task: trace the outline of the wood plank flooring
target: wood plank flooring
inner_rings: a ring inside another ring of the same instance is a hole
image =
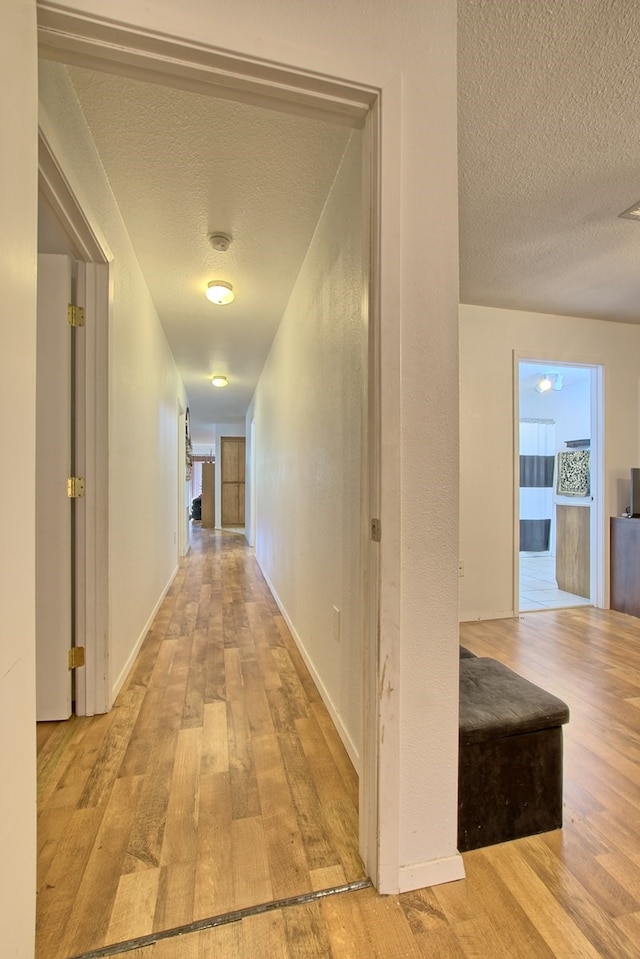
[[[243,541],[207,531],[181,572],[141,652],[134,674],[110,715],[40,729],[40,857],[38,915],[38,959],[62,959],[97,946],[272,899],[340,884],[363,876],[356,849],[356,779],[347,758]],[[464,854],[466,880],[386,898],[369,888],[282,909],[128,951],[131,959],[327,959],[636,959],[640,954],[640,619],[585,607],[526,614],[519,619],[462,624],[460,640],[478,654],[493,656],[568,702],[572,717],[565,729],[564,829]]]
[[[338,884],[365,878],[357,847],[357,777],[243,536],[195,527],[193,545],[143,645],[131,675],[109,715],[39,726],[39,856],[36,955],[42,959],[63,959],[108,944],[189,923],[193,920],[308,892],[330,879]]]

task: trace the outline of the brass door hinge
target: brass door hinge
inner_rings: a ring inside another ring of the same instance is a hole
[[[83,327],[85,324],[85,311],[83,307],[77,306],[72,304],[68,304],[68,322],[71,327]]]
[[[79,477],[69,477],[67,483],[67,493],[69,498],[77,498],[85,496],[85,482],[83,478]]]
[[[381,542],[381,524],[379,518],[371,518],[371,538],[373,542]]]
[[[68,665],[69,670],[72,670],[81,667],[85,665],[85,648],[80,646],[69,648]]]

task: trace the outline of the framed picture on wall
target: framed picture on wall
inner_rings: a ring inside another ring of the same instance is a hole
[[[569,450],[558,453],[557,486],[557,495],[585,497],[590,495],[590,449],[581,449],[579,450]]]

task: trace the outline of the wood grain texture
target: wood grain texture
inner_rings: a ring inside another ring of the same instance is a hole
[[[590,506],[579,506],[557,505],[556,510],[556,579],[559,589],[579,596],[590,597]]]
[[[71,719],[68,723],[43,725],[38,732],[40,782],[37,959],[64,959],[73,954],[258,903],[308,892],[313,888],[312,870],[340,869],[341,881],[364,878],[357,847],[357,778],[328,715],[317,718],[324,707],[243,536],[194,527],[193,544],[147,636],[132,671],[109,716]],[[256,950],[285,924],[283,919],[251,925],[251,950]],[[171,949],[159,943],[153,957]]]
[[[192,556],[186,561],[156,619],[114,713],[39,730],[41,774],[37,959],[64,959],[84,949],[276,899],[342,884],[363,877],[357,850],[357,781],[347,755],[241,537],[200,530]],[[624,614],[586,608],[530,613],[517,619],[461,624],[460,640],[477,654],[492,656],[569,703],[572,718],[565,728],[564,828],[556,831],[466,853],[464,881],[382,898],[372,888],[329,897],[159,942],[124,954],[132,959],[308,959],[400,959],[636,959],[640,952],[640,621]]]

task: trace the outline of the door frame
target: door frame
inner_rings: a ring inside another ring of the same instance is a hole
[[[113,257],[106,243],[83,209],[63,169],[62,152],[49,129],[46,117],[41,116],[39,127],[39,193],[44,197],[69,241],[70,249],[78,262],[77,301],[84,306],[87,320],[82,330],[84,342],[81,382],[78,387],[85,405],[84,428],[80,448],[86,492],[80,521],[76,523],[75,545],[76,557],[76,622],[82,625],[83,635],[76,637],[76,644],[85,646],[85,665],[76,669],[75,683],[76,715],[90,715],[107,712],[111,706],[109,674],[108,619],[108,335],[111,304],[110,297],[109,264]]]
[[[399,382],[399,327],[392,322],[380,325],[383,300],[391,316],[397,316],[401,273],[399,244],[388,242],[381,251],[381,224],[383,210],[388,238],[400,234],[400,171],[401,77],[391,77],[382,89],[307,72],[285,65],[268,63],[191,42],[41,3],[38,8],[40,56],[189,90],[365,129],[363,150],[368,156],[370,217],[369,260],[365,274],[369,352],[363,399],[366,468],[363,479],[361,518],[362,541],[366,544],[363,592],[363,706],[365,715],[360,774],[360,848],[366,870],[380,891],[395,890],[398,884],[400,814],[399,793],[400,771],[400,676],[399,631],[400,585],[399,498],[392,492],[399,488],[400,456],[391,454],[397,449],[400,421]],[[385,544],[372,540],[371,517],[382,518],[385,529]],[[384,355],[388,366],[382,394],[379,356]],[[383,663],[386,695],[379,691]],[[381,169],[384,162],[386,187],[383,200]],[[383,590],[380,576],[383,563],[387,573]],[[380,435],[384,419],[386,441]],[[383,463],[381,452],[384,445],[387,453]]]
[[[606,608],[605,558],[605,539],[604,402],[604,365],[556,350],[549,352],[522,353],[514,350],[513,355],[513,482],[514,486],[513,507],[513,608],[515,617],[520,614],[519,585],[519,520],[520,516],[519,455],[520,412],[519,393],[519,370],[521,362],[538,363],[545,366],[580,367],[590,371],[591,470],[592,483],[590,515],[590,603],[597,608]]]

